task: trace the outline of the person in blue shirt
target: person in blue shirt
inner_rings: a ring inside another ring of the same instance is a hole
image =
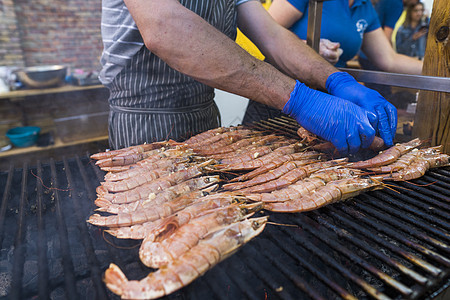
[[[329,40],[333,42],[339,42],[343,52],[336,64],[337,67],[345,67],[347,61],[351,60],[357,54],[359,50],[363,51],[371,62],[384,71],[412,74],[420,74],[422,69],[422,63],[409,57],[396,53],[392,48],[382,29],[378,16],[370,0],[331,0],[323,2],[322,20],[321,27],[321,37]],[[308,9],[309,0],[275,0],[269,8],[269,12],[276,21],[280,24],[294,32],[300,38],[305,40],[307,35]]]
[[[396,24],[403,11],[403,0],[372,0],[372,3],[377,13],[380,24],[385,34],[389,41],[391,41],[392,34]]]
[[[396,23],[401,15],[403,11],[403,0],[371,0],[372,3],[375,9],[378,16],[379,21],[384,33],[388,39],[391,43],[392,36]],[[384,97],[388,99],[391,97],[392,91],[391,87],[386,85],[382,85],[370,83],[366,83],[366,86],[377,91]],[[358,54],[358,61],[361,67],[366,70],[380,71],[366,56],[361,50]]]
[[[321,29],[321,38],[327,39],[333,42],[338,42],[343,52],[335,66],[344,67],[361,49],[373,63],[383,71],[411,74],[421,74],[422,62],[407,56],[396,53],[383,32],[375,10],[369,0],[331,0],[323,2]],[[268,10],[273,19],[282,26],[289,29],[304,41],[307,35],[308,11],[309,0],[274,0]],[[278,113],[269,108],[250,100],[243,121],[244,125],[263,118],[276,116]],[[368,98],[365,105],[370,106],[372,101]],[[380,116],[383,112],[379,110],[376,114]],[[384,99],[378,92],[376,96]]]
[[[424,58],[427,37],[428,29],[428,21],[424,17],[424,4],[420,2],[416,4],[408,7],[407,9],[405,21],[398,31],[396,39],[397,52],[413,57],[416,57],[420,59]]]

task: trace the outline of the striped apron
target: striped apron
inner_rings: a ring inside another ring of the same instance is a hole
[[[111,148],[117,149],[139,144],[170,139],[183,140],[195,134],[220,126],[220,116],[219,111],[214,101],[214,89],[195,80],[173,69],[143,46],[127,66],[117,75],[109,87],[110,91],[109,140]],[[198,0],[180,0],[181,4],[199,15],[216,28],[234,40],[236,35],[236,0]]]

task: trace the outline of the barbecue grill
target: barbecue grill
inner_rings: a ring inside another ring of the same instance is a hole
[[[270,215],[269,222],[263,233],[248,243],[236,253],[210,270],[191,284],[167,297],[172,299],[434,299],[450,297],[450,168],[432,169],[416,181],[391,183],[383,190],[366,193],[348,201],[327,206],[318,210],[302,214],[260,213]],[[87,154],[43,164],[39,162],[34,166],[24,165],[19,168],[12,167],[6,172],[0,173],[1,200],[0,211],[0,297],[10,299],[117,299],[102,282],[103,273],[111,262],[117,264],[130,279],[141,279],[151,271],[139,261],[138,252],[140,241],[116,239],[85,222],[94,211],[95,189],[103,179],[104,173],[96,167]],[[284,124],[285,120],[277,120],[267,126],[273,131]],[[295,135],[295,129],[284,131]],[[261,130],[266,125],[261,121]]]

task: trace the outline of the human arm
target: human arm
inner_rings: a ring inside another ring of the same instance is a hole
[[[389,42],[392,46],[392,37],[395,26],[401,15],[403,11],[403,0],[391,0],[389,1],[385,1],[379,2],[375,5],[384,33],[388,39]]]
[[[335,72],[327,78],[326,90],[333,95],[350,101],[375,114],[379,120],[372,120],[373,126],[378,130],[386,145],[392,145],[397,123],[396,109],[375,91],[367,88],[357,82],[349,75],[342,72]],[[296,9],[285,0],[277,0],[270,6],[276,5],[273,13],[274,19],[278,21],[286,27],[293,23],[291,18],[295,18],[302,15],[295,14]],[[274,49],[267,47],[258,43],[262,43],[267,42],[264,40],[257,40],[257,45],[263,52],[266,57],[275,57],[277,54],[280,60],[287,56],[288,58],[294,56],[296,52],[292,46],[288,45],[284,45],[282,41],[277,41],[272,44],[277,45],[282,45]],[[268,54],[264,51],[273,51],[279,51],[287,50],[289,52],[282,55],[277,53],[273,54]],[[258,25],[254,30],[261,28],[271,34],[271,28],[275,28],[275,25],[265,29],[262,25]],[[291,76],[295,78],[302,74],[293,72]],[[291,68],[298,62],[294,61],[289,61]],[[271,38],[276,39],[279,35],[276,31]],[[295,59],[302,61],[302,57],[298,55]],[[253,40],[251,33],[247,35]],[[284,9],[288,12],[283,13]],[[265,36],[263,33],[259,35]],[[341,75],[346,74],[346,76]]]
[[[182,6],[179,1],[173,0],[158,1],[154,0],[124,0],[137,25],[146,46],[151,52],[158,56],[173,68],[207,85],[240,95],[277,108],[282,109],[295,85],[295,81],[277,70],[271,65],[254,58],[230,39],[208,23],[198,15]],[[323,78],[323,87],[326,82]]]
[[[428,28],[424,27],[421,28],[412,35],[412,40],[414,40],[414,41],[419,39],[424,36],[428,33]]]
[[[279,41],[284,40],[281,46],[293,46],[289,52],[285,50],[278,52],[271,56],[272,60],[278,62],[285,67],[282,73],[267,63],[255,59],[232,41],[198,16],[185,8],[177,0],[167,0],[163,2],[154,0],[124,0],[140,31],[146,47],[173,68],[211,86],[252,99],[279,109],[283,108],[288,101],[303,102],[290,94],[296,85],[296,81],[284,73],[298,74],[298,78],[312,86],[325,89],[326,80],[330,74],[338,71],[304,43],[299,40],[296,36],[273,21],[259,2],[253,1],[240,5],[238,12],[246,16],[254,17],[256,24],[263,25],[261,31],[253,30],[256,34],[264,35],[264,28],[276,25],[271,34],[278,34],[282,39],[269,40],[262,39],[269,43],[276,42],[271,46],[265,46],[274,50],[280,46]],[[347,144],[348,136],[343,126],[336,128],[322,124],[330,119],[320,119],[320,114],[316,114],[314,118],[308,120],[312,125],[312,133],[318,133],[335,141],[339,132],[339,142]],[[320,103],[331,96],[321,93],[313,94],[314,98],[308,101]],[[300,118],[305,115],[293,108],[290,112]],[[330,105],[323,105],[331,116],[335,113]],[[347,119],[352,120],[357,118],[350,111],[346,113]],[[349,104],[347,100],[339,99],[338,103]],[[300,90],[309,90],[304,84]],[[287,56],[287,60],[282,59],[282,55]],[[314,128],[318,128],[321,132],[315,132]],[[298,53],[291,56],[293,50]]]
[[[421,75],[423,62],[417,59],[400,54],[394,51],[389,42],[383,33],[381,28],[365,33],[363,38],[362,51],[365,53],[369,60],[381,70],[388,72],[411,74]]]
[[[386,26],[384,26],[383,31],[389,42],[390,44],[391,42],[393,30],[393,28]]]

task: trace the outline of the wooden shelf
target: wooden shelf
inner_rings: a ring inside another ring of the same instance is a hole
[[[45,147],[33,146],[21,148],[14,147],[11,149],[0,153],[0,158],[8,157],[9,156],[25,154],[29,154],[46,151],[60,148],[67,147],[76,146],[82,144],[86,144],[96,142],[104,142],[108,140],[108,136],[102,136],[98,137],[90,138],[88,139],[78,140],[71,142],[64,142],[58,137],[54,137],[54,144]]]
[[[0,93],[0,99],[8,99],[13,102],[16,101],[20,101],[27,97],[49,94],[72,92],[91,90],[98,89],[106,89],[106,87],[102,85],[79,86],[69,85],[65,85],[59,87],[40,89],[27,89],[12,91],[5,93]]]

